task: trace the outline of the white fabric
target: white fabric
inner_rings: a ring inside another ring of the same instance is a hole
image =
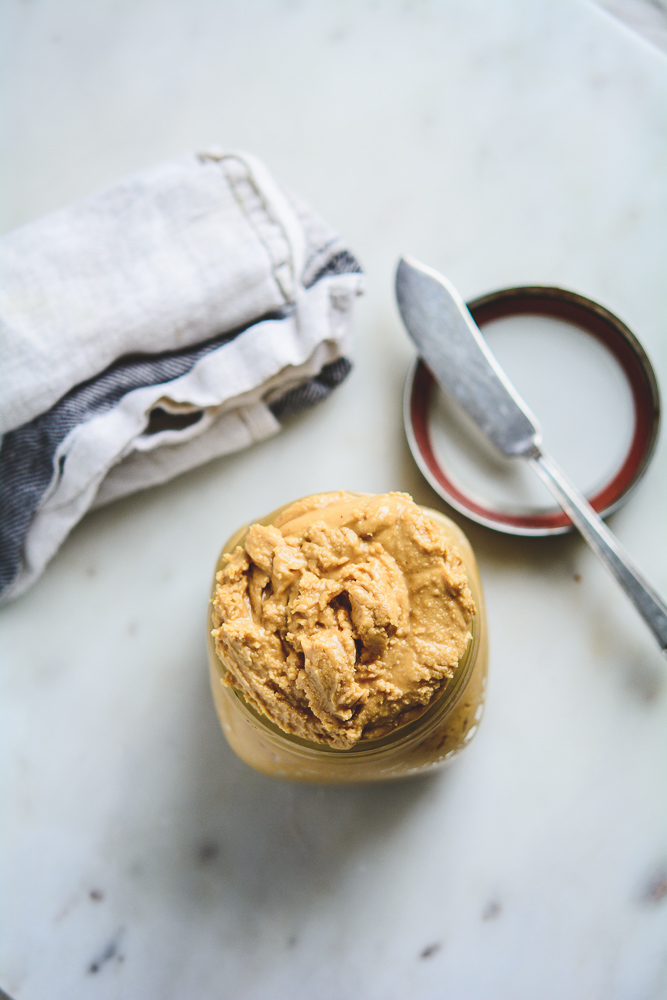
[[[0,245],[3,292],[0,309],[4,324],[0,373],[0,428],[5,434],[50,409],[67,391],[100,373],[120,357],[137,353],[155,354],[194,345],[244,326],[245,330],[199,359],[187,373],[168,382],[129,390],[114,407],[78,425],[62,440],[55,454],[53,478],[42,498],[25,540],[21,571],[2,596],[7,600],[27,589],[86,510],[137,489],[163,481],[210,458],[235,451],[276,432],[280,426],[269,406],[292,386],[299,385],[348,352],[351,307],[363,279],[359,273],[332,273],[306,288],[304,282],[341,243],[316,216],[277,186],[265,166],[245,153],[192,155],[154,168],[7,236]],[[168,412],[202,412],[199,421],[184,429],[145,434],[150,413],[157,406]]]
[[[306,251],[303,223],[264,165],[247,153],[190,155],[157,166],[6,235],[0,243],[0,313],[3,323],[0,351],[0,435],[48,409],[73,386],[103,370],[118,357],[135,352],[156,353],[193,345],[217,333],[246,325],[296,299]]]

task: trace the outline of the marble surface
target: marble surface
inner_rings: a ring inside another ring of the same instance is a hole
[[[525,1000],[657,1000],[667,994],[667,698],[664,663],[635,613],[578,538],[519,539],[465,524],[479,558],[490,615],[491,669],[487,713],[475,741],[448,772],[388,786],[333,788],[282,783],[252,772],[229,752],[214,715],[206,678],[204,620],[210,574],[221,542],[237,524],[301,494],[340,486],[364,491],[408,490],[422,503],[441,503],[417,472],[404,440],[399,397],[412,353],[392,300],[395,259],[406,251],[446,272],[467,298],[507,284],[560,283],[599,300],[621,316],[644,342],[663,387],[667,385],[665,128],[667,75],[663,53],[584,0],[528,3],[521,0],[336,0],[209,0],[8,0],[4,5],[4,231],[154,161],[212,143],[254,151],[346,235],[368,272],[368,292],[357,310],[355,372],[327,403],[293,422],[279,438],[94,513],[82,521],[32,591],[2,611],[2,862],[0,986],[18,1000],[195,1000],[289,998]],[[665,513],[667,456],[664,433],[650,471],[627,507],[611,518],[612,527],[657,588],[667,592]]]

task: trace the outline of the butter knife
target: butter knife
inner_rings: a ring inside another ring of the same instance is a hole
[[[396,295],[402,319],[422,358],[442,388],[453,396],[499,451],[507,457],[525,459],[549,488],[574,525],[625,591],[657,639],[663,654],[667,654],[667,606],[633,564],[611,531],[585,498],[571,483],[543,448],[539,424],[511,383],[492,353],[465,304],[450,282],[436,271],[410,258],[402,258],[399,263],[396,276]]]

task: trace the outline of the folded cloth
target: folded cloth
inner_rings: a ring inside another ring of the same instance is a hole
[[[346,245],[305,204],[281,188],[261,162],[245,153],[212,153],[185,156],[141,173],[91,197],[26,226],[0,240],[0,435],[0,601],[16,597],[32,584],[77,521],[90,508],[171,477],[211,458],[233,452],[277,432],[283,419],[323,399],[347,374],[352,301],[362,289],[362,271]]]

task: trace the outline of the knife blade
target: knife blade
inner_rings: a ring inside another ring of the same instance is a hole
[[[575,526],[627,594],[657,639],[663,653],[667,655],[667,606],[635,566],[598,514],[543,449],[539,425],[496,360],[465,304],[450,282],[436,271],[412,259],[404,258],[399,261],[396,277],[396,295],[402,319],[422,358],[439,384],[453,396],[493,444],[507,457],[526,459],[554,495]]]
[[[541,430],[535,418],[516,391],[493,355],[461,297],[448,280],[432,269],[409,258],[403,258],[399,263],[396,276],[396,295],[402,319],[422,358],[438,382],[452,394],[497,448],[508,457],[527,457],[537,452],[541,438]]]

